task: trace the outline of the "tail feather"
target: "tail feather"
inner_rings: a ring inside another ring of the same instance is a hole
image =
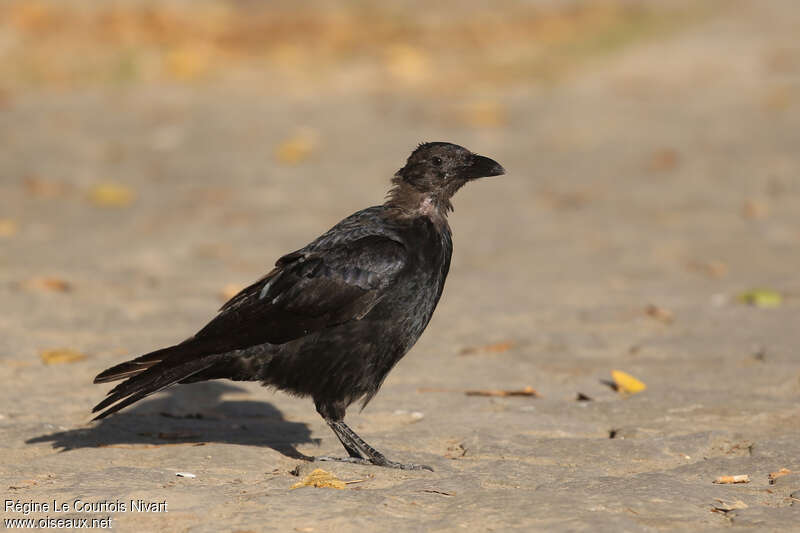
[[[104,411],[94,418],[94,420],[103,418],[147,396],[188,378],[209,368],[217,362],[219,355],[205,353],[189,343],[184,343],[152,352],[110,368],[101,373],[94,379],[95,384],[124,379],[107,393],[107,397],[93,408],[93,412]]]
[[[174,346],[154,351],[129,361],[111,367],[97,375],[94,379],[95,384],[113,381],[130,377],[142,373],[157,364],[176,351],[176,348],[183,346],[181,344]]]
[[[206,357],[193,362],[181,364],[180,366],[168,369],[162,369],[157,366],[144,373],[131,377],[110,391],[107,397],[93,408],[92,412],[104,411],[96,416],[93,420],[101,419],[126,407],[145,397],[160,391],[172,385],[188,378],[212,366],[216,362],[214,357]]]

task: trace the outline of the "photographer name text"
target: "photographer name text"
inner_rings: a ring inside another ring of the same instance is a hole
[[[77,499],[70,501],[31,501],[5,499],[4,504],[5,513],[20,513],[27,516],[32,513],[122,513],[130,512],[149,513],[168,513],[168,505],[166,500],[158,501],[149,501],[141,499],[133,499],[125,501],[117,499],[113,500],[102,500],[92,501]]]

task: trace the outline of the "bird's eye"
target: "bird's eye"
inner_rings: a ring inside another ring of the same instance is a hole
[[[441,166],[442,162],[442,159],[438,157],[433,157],[431,161],[436,166]]]

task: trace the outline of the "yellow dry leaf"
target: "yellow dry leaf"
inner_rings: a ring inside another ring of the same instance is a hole
[[[738,295],[738,300],[744,303],[763,308],[771,308],[780,306],[782,302],[782,297],[780,293],[774,290],[768,289],[754,289],[742,293]]]
[[[72,349],[64,348],[60,348],[56,349],[51,349],[41,350],[39,354],[44,364],[48,365],[55,364],[74,363],[86,359],[87,355]]]
[[[275,156],[278,161],[285,164],[295,165],[304,161],[312,154],[316,144],[316,133],[310,130],[302,130],[278,144],[275,149]]]
[[[135,198],[135,191],[127,186],[117,183],[108,182],[96,184],[92,187],[89,193],[89,199],[95,205],[103,207],[125,207],[131,204]]]
[[[289,488],[294,489],[309,486],[319,488],[326,488],[343,489],[346,487],[346,483],[338,479],[336,476],[329,472],[319,469],[315,469],[301,481]]]
[[[7,219],[0,219],[0,237],[10,237],[16,234],[18,230],[18,226],[15,220]]]
[[[742,475],[730,475],[720,476],[715,479],[712,483],[719,484],[730,484],[745,483],[749,483],[750,481],[749,475],[744,474]]]
[[[768,477],[770,484],[774,484],[775,480],[779,478],[793,473],[792,471],[786,468],[781,468],[780,470],[770,473]]]
[[[636,378],[622,371],[616,370],[612,370],[611,373],[614,384],[616,385],[619,392],[629,394],[636,394],[646,389],[646,384],[640,381]]]

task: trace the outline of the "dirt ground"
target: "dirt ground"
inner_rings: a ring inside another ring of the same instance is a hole
[[[110,518],[119,531],[429,531],[474,530],[607,531],[704,530],[728,527],[786,532],[800,525],[800,169],[800,10],[793,0],[737,2],[703,19],[594,59],[547,83],[514,84],[487,92],[475,125],[454,118],[450,99],[412,92],[400,96],[335,87],[322,93],[246,83],[150,84],[6,92],[0,115],[0,493],[13,503],[52,503],[49,510],[27,515],[4,504],[3,518]],[[182,340],[207,322],[230,289],[258,278],[284,252],[297,249],[356,209],[381,202],[390,178],[414,146],[422,140],[450,140],[500,161],[509,174],[468,186],[453,199],[454,261],[443,297],[428,329],[363,413],[352,407],[346,419],[358,433],[392,459],[430,464],[436,472],[398,471],[308,460],[343,450],[309,402],[251,384],[215,382],[171,388],[97,424],[88,413],[110,387],[91,384],[98,371],[135,355]],[[291,487],[318,467],[349,483],[343,490]],[[643,392],[624,396],[607,385],[612,369],[627,372],[648,385]],[[468,396],[470,389],[518,390],[530,386],[540,397]],[[75,512],[75,501],[125,503],[126,511]],[[71,349],[85,359],[44,365],[42,350]],[[738,297],[752,289],[770,289],[761,305],[746,305]],[[146,513],[131,510],[131,499],[164,505]],[[713,484],[724,475],[749,475],[749,483]],[[792,472],[770,482],[768,475],[785,468]],[[52,502],[73,508],[55,513]]]

